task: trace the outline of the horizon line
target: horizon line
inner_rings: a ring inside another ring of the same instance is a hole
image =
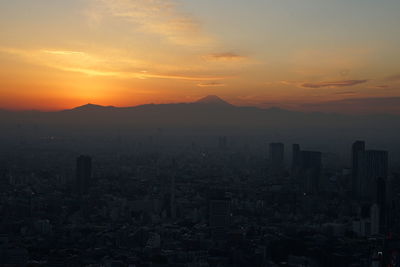
[[[320,108],[314,109],[316,108],[307,109],[307,105],[314,105],[315,103],[303,103],[303,109],[301,105],[296,107],[285,106],[285,104],[279,103],[265,103],[265,106],[261,106],[263,103],[246,105],[242,105],[232,104],[216,95],[208,95],[191,102],[174,102],[156,103],[152,102],[134,105],[123,106],[109,105],[97,104],[89,102],[87,103],[66,108],[61,108],[37,109],[33,108],[29,109],[0,107],[0,111],[13,112],[54,112],[54,113],[58,112],[75,110],[87,106],[96,106],[100,108],[109,108],[124,109],[133,108],[150,105],[173,105],[194,104],[230,106],[240,108],[256,108],[262,110],[277,109],[286,111],[306,113],[338,114],[339,115],[389,115],[400,116],[400,111],[381,111],[373,110],[367,111],[363,110],[357,111],[341,110],[343,111],[333,110],[324,110]],[[321,102],[316,104],[322,105],[325,104],[330,104],[334,102],[346,101],[369,100],[378,100],[391,99],[395,98],[400,100],[400,97],[366,97],[362,98],[345,98],[336,100]]]

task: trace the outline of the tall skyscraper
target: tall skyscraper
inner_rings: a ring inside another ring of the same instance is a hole
[[[218,139],[218,145],[220,150],[226,150],[228,147],[227,137],[225,136],[220,136]]]
[[[352,160],[351,164],[352,168],[352,192],[354,196],[358,196],[357,187],[358,182],[357,181],[359,169],[358,166],[359,153],[365,151],[365,142],[363,141],[357,141],[353,143],[352,148]]]
[[[357,191],[359,197],[373,201],[375,199],[376,193],[377,180],[380,178],[384,179],[386,181],[388,173],[388,151],[368,150],[366,151],[358,153],[358,160],[357,185]]]
[[[379,212],[379,217],[380,233],[384,233],[385,229],[387,225],[387,212],[386,214],[387,208],[387,202],[386,185],[386,181],[384,178],[380,177],[376,179],[376,183],[375,202],[378,205],[380,213]]]
[[[380,232],[380,210],[379,205],[375,204],[374,203],[371,207],[370,211],[371,221],[371,234],[374,235],[378,235]]]
[[[298,144],[293,144],[292,147],[292,172],[296,172],[300,165],[300,145]]]
[[[300,178],[302,179],[301,183],[303,184],[303,189],[305,193],[315,193],[319,192],[320,188],[320,181],[322,166],[322,153],[313,151],[300,151]]]
[[[270,143],[269,148],[269,155],[270,171],[272,175],[279,175],[283,174],[284,170],[284,144],[282,143]]]
[[[76,165],[76,190],[78,194],[87,194],[91,183],[92,169],[92,160],[90,156],[86,156],[82,155],[77,158]]]

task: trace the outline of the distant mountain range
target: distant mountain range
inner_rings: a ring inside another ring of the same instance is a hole
[[[78,135],[82,133],[90,134],[137,133],[154,132],[154,129],[162,129],[171,134],[198,134],[202,133],[213,134],[261,134],[292,138],[299,137],[319,138],[328,140],[362,138],[372,138],[379,141],[381,139],[396,141],[400,140],[400,116],[392,115],[347,115],[320,113],[307,113],[292,111],[276,108],[263,109],[255,107],[237,107],[216,96],[210,95],[192,103],[166,104],[150,104],[131,107],[118,107],[89,104],[67,110],[55,112],[41,112],[37,111],[23,112],[0,111],[0,121],[2,128],[0,135],[14,135],[22,132],[27,135],[50,133],[67,135],[72,134]]]
[[[181,104],[190,105],[194,105],[199,104],[217,107],[234,107],[234,106],[226,101],[215,95],[209,95],[207,96],[202,98],[192,103],[188,103],[168,104],[159,104],[157,105],[162,106],[183,105]],[[138,106],[128,107],[124,107],[120,108],[112,106],[103,106],[95,104],[88,103],[88,104],[76,107],[72,109],[66,110],[63,111],[69,111],[73,110],[84,111],[106,110],[115,109],[122,109],[126,110],[128,109],[132,109],[149,106],[154,106],[154,104],[147,104]]]

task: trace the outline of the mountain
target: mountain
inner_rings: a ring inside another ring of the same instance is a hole
[[[321,113],[305,113],[276,108],[264,109],[253,107],[241,107],[232,105],[217,96],[208,96],[192,103],[166,104],[152,104],[130,107],[117,107],[88,104],[73,109],[56,112],[0,112],[0,123],[2,127],[0,133],[0,141],[22,136],[27,139],[32,138],[41,138],[45,136],[63,136],[67,138],[86,136],[91,138],[98,137],[104,140],[121,135],[134,137],[138,135],[151,136],[159,129],[171,136],[216,136],[221,135],[252,136],[261,136],[263,140],[297,142],[324,143],[347,142],[359,139],[366,139],[377,144],[384,142],[400,145],[400,116],[390,115],[348,115]]]
[[[232,107],[233,105],[227,102],[219,97],[215,95],[209,95],[205,97],[200,99],[193,103],[200,104],[216,105],[221,106],[230,106]]]
[[[96,110],[111,109],[115,107],[111,106],[105,106],[94,104],[92,104],[88,103],[88,104],[76,107],[70,110],[81,111],[92,111]]]

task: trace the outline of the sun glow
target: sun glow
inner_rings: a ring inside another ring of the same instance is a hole
[[[210,94],[222,95],[238,105],[275,106],[297,106],[313,102],[334,101],[349,98],[398,97],[400,85],[399,70],[400,54],[398,50],[400,39],[391,24],[398,25],[400,21],[395,10],[400,7],[399,3],[386,3],[384,8],[388,16],[378,18],[375,14],[377,3],[363,4],[360,11],[360,6],[352,3],[345,6],[348,11],[338,16],[333,12],[344,9],[341,3],[312,3],[331,18],[330,22],[297,3],[261,1],[253,4],[216,2],[209,0],[200,1],[150,0],[84,0],[56,1],[25,1],[22,9],[21,1],[3,1],[0,5],[0,22],[2,33],[0,37],[0,108],[15,109],[58,109],[67,108],[89,102],[116,106],[148,103],[185,102]],[[368,31],[358,28],[355,20],[371,25]]]

